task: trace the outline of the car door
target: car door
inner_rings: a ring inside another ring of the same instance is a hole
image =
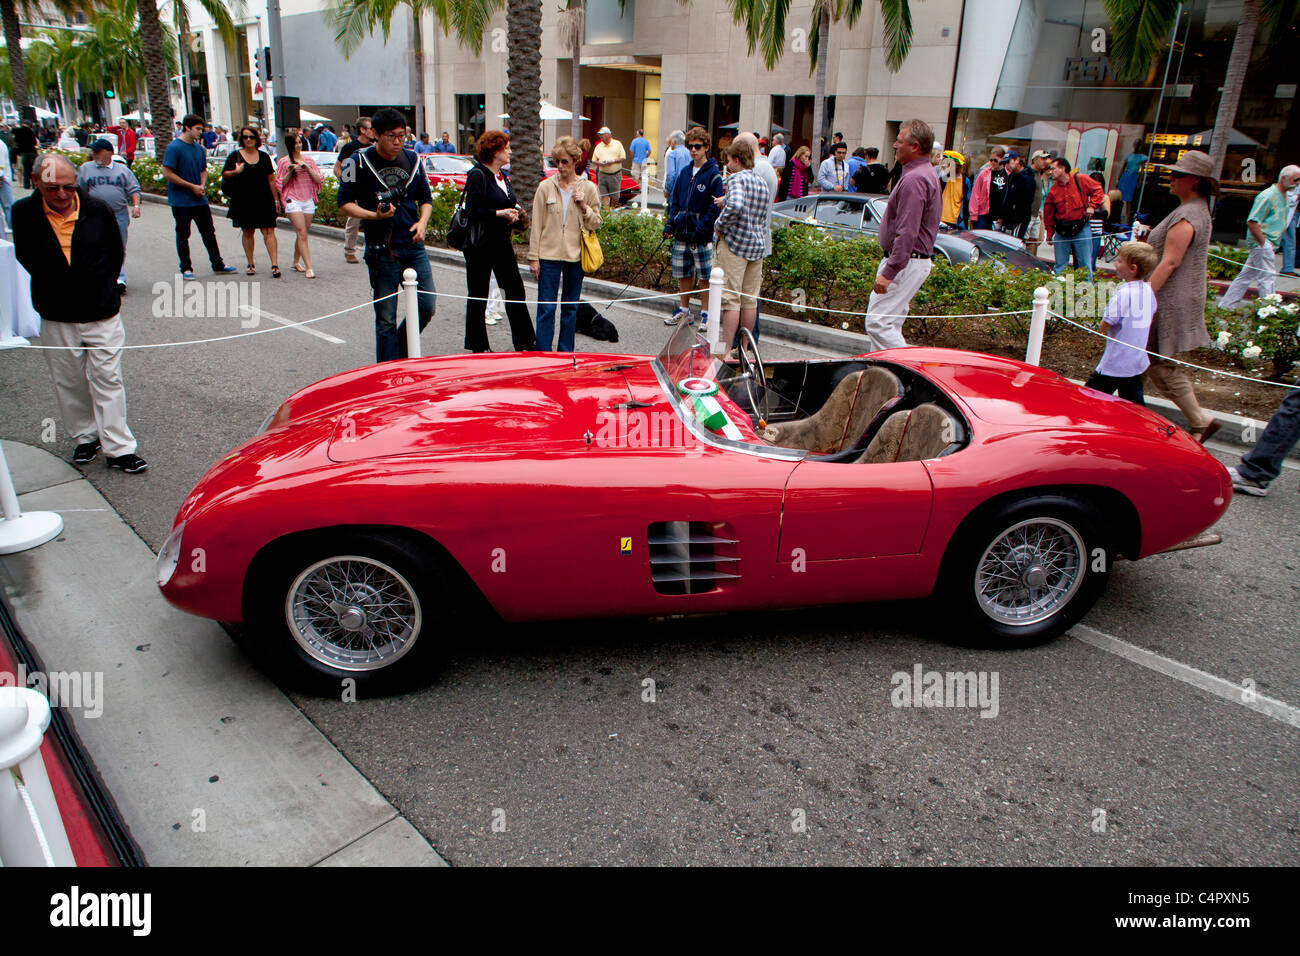
[[[789,561],[796,548],[810,565],[816,562],[915,554],[921,550],[930,515],[934,490],[927,470],[920,461],[877,463],[831,462],[812,458],[801,461],[792,473],[786,487],[780,539],[780,561]]]

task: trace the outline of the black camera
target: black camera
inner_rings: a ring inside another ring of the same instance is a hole
[[[377,193],[378,204],[378,211],[382,213],[388,213],[392,204],[397,203],[405,198],[405,185],[393,187],[385,191]]]

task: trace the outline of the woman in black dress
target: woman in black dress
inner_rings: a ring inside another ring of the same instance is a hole
[[[521,211],[509,180],[500,170],[511,161],[508,135],[498,130],[488,130],[476,141],[476,162],[467,174],[464,194],[465,212],[481,233],[478,243],[465,251],[468,293],[466,308],[465,348],[473,352],[490,352],[485,322],[485,311],[489,290],[489,276],[494,274],[507,302],[506,312],[510,322],[514,351],[526,351],[534,349],[535,333],[525,300],[525,292],[512,244],[511,231]]]
[[[255,275],[254,257],[255,231],[260,230],[271,262],[271,276],[280,278],[276,232],[277,211],[282,207],[271,158],[259,148],[261,141],[259,133],[250,127],[243,127],[239,132],[240,148],[228,157],[222,172],[222,188],[229,201],[229,216],[235,227],[242,230],[242,243],[247,259],[246,274]]]

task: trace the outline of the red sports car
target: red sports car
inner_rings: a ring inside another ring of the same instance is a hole
[[[616,200],[615,205],[623,205],[629,203],[640,194],[640,183],[625,172],[621,174],[620,187],[620,193]],[[543,163],[543,177],[548,178],[557,173],[557,169],[554,165],[550,156],[545,156]],[[595,165],[588,165],[587,178],[595,184],[599,185]]]
[[[764,362],[748,337],[736,363],[716,359],[696,322],[679,326],[659,356],[531,353],[433,357],[382,363],[330,377],[289,396],[254,437],[214,465],[185,500],[158,559],[158,582],[167,600],[192,614],[248,625],[247,632],[295,682],[336,688],[343,677],[376,687],[402,685],[429,672],[448,629],[479,613],[514,621],[621,615],[662,615],[940,596],[933,606],[962,619],[963,630],[1012,648],[1048,640],[1073,625],[1097,599],[1116,556],[1132,559],[1218,539],[1204,533],[1227,509],[1233,489],[1225,468],[1192,439],[1152,411],[1075,385],[1051,371],[1002,358],[954,350],[903,348],[847,359]]]
[[[422,155],[423,166],[431,189],[435,190],[444,183],[451,183],[463,192],[465,185],[466,175],[473,164],[473,157],[459,154],[441,153],[431,153]]]

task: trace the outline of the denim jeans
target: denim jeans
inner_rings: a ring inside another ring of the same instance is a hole
[[[405,269],[413,268],[417,273],[419,327],[422,332],[434,316],[436,301],[434,280],[424,244],[397,245],[390,249],[387,245],[374,247],[367,242],[364,258],[369,274],[373,298],[379,299],[394,292],[403,292],[402,275]],[[407,358],[406,332],[404,322],[400,325],[396,323],[397,297],[390,297],[374,304],[376,335],[376,362]]]
[[[1067,265],[1072,250],[1074,255],[1074,263],[1076,267],[1087,269],[1090,282],[1093,276],[1092,257],[1093,237],[1086,227],[1074,238],[1065,238],[1059,232],[1052,236],[1055,261],[1055,273],[1060,274]]]
[[[125,283],[125,252],[127,244],[130,214],[129,209],[114,213],[118,225],[122,241],[123,251],[123,263],[120,270],[118,279],[119,283]]]
[[[1300,204],[1298,204],[1282,234],[1281,245],[1283,260],[1282,271],[1287,273],[1295,270],[1297,225],[1300,218]]]
[[[1268,423],[1263,433],[1252,450],[1243,455],[1238,471],[1244,478],[1266,484],[1280,477],[1283,459],[1300,438],[1300,387],[1290,389]],[[1295,384],[1300,386],[1300,379]]]
[[[556,351],[573,353],[578,304],[580,299],[584,275],[580,261],[570,262],[559,260],[540,260],[537,290],[536,351],[551,351],[552,347],[557,299],[562,302],[559,339]]]
[[[11,212],[14,200],[11,183],[8,178],[0,178],[0,238],[4,238],[8,231],[12,231],[10,226]]]

